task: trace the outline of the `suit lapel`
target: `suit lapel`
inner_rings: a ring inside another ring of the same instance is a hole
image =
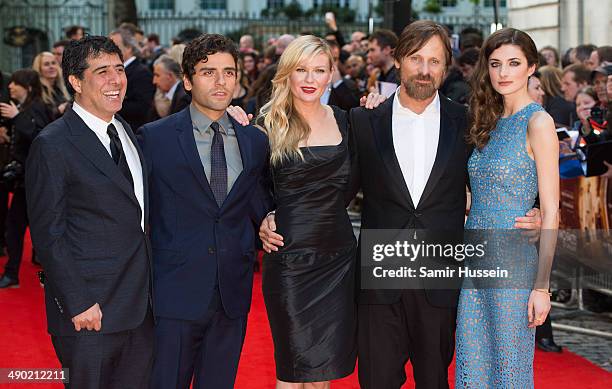
[[[232,196],[234,196],[238,189],[237,189],[244,177],[246,172],[248,172],[250,168],[251,154],[252,150],[251,145],[251,141],[246,133],[246,129],[240,124],[228,115],[233,126],[236,136],[238,144],[243,167],[243,168],[229,192],[222,206],[226,206],[232,200]]]
[[[178,134],[178,139],[183,153],[196,179],[206,194],[216,203],[213,193],[203,167],[195,141],[195,138],[193,132],[193,125],[188,108],[182,111],[177,117],[177,125],[176,129]]]
[[[140,206],[135,196],[133,188],[121,172],[106,149],[102,144],[97,136],[72,109],[68,109],[63,116],[71,130],[70,142],[95,166],[124,192],[135,204]]]
[[[408,203],[413,210],[415,207],[407,186],[397,158],[393,142],[392,122],[393,106],[394,97],[392,96],[375,112],[370,117],[371,125],[380,155],[384,163],[390,174],[391,180],[391,184],[399,191],[401,195]]]
[[[433,167],[422,195],[419,204],[423,203],[426,199],[433,191],[440,178],[444,172],[453,148],[457,134],[456,124],[451,116],[449,116],[445,97],[440,94],[440,129],[437,152]]]

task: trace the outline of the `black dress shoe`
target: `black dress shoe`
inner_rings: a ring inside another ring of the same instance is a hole
[[[19,282],[5,275],[3,275],[0,279],[0,289],[9,288],[18,288],[19,286]]]
[[[543,351],[548,352],[562,353],[562,348],[555,343],[553,339],[549,338],[543,338],[538,340],[537,339],[536,344],[537,348]]]

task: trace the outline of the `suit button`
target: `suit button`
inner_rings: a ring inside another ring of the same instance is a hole
[[[211,247],[208,248],[208,253],[211,254],[215,254],[215,249]]]
[[[220,222],[220,218],[216,218],[215,220],[215,224],[216,222],[217,224]]]

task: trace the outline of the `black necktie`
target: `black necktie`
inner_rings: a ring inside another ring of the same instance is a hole
[[[133,189],[133,181],[132,177],[119,136],[117,130],[112,123],[107,126],[107,133],[110,138],[110,146],[112,158],[128,181]]]
[[[211,148],[211,170],[210,185],[217,203],[220,208],[227,194],[228,179],[227,178],[227,167],[224,149],[224,143],[222,135],[220,132],[220,127],[218,122],[212,122],[210,126],[214,133]]]

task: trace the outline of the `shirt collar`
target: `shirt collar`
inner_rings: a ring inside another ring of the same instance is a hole
[[[195,130],[199,131],[201,133],[211,133],[210,125],[213,121],[209,117],[202,113],[192,104],[190,104],[189,108],[192,121]],[[234,130],[232,125],[226,112],[216,121],[220,124],[220,131],[227,135],[234,135]]]
[[[399,100],[399,94],[401,86],[399,86],[394,94],[393,113],[411,116],[415,118],[420,118],[426,115],[430,115],[439,114],[440,110],[440,100],[438,91],[435,92],[435,97],[420,115],[416,113],[410,109],[402,106]]]
[[[107,122],[103,120],[91,113],[86,110],[76,102],[73,102],[72,110],[80,117],[91,130],[97,133],[106,135],[107,131],[108,125],[112,123],[117,127],[118,121],[114,115],[110,122]]]
[[[177,88],[179,83],[180,83],[180,80],[177,80],[175,83],[169,90],[165,95],[169,100],[172,100]]]
[[[124,68],[129,66],[129,65],[137,59],[135,58],[137,57],[133,56],[131,57],[126,60],[125,60],[124,64]]]

